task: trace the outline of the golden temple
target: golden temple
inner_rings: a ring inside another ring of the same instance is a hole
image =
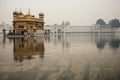
[[[35,34],[33,33],[40,30],[44,30],[44,13],[40,12],[42,13],[39,13],[39,18],[35,18],[35,16],[33,15],[31,15],[30,10],[31,9],[29,9],[27,14],[24,15],[21,11],[21,9],[19,12],[15,10],[13,13],[13,30],[14,28],[13,33],[16,35],[20,35],[31,34]]]

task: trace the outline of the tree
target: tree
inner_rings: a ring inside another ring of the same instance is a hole
[[[119,28],[120,27],[120,23],[119,19],[114,19],[110,21],[109,20],[109,25],[113,28]]]
[[[103,26],[105,26],[106,22],[102,19],[98,19],[96,22],[97,25],[100,25],[100,27]]]

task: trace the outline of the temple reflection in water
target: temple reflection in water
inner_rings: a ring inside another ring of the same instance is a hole
[[[0,80],[24,80],[25,77],[26,79],[27,80],[77,80],[120,80],[119,74],[120,72],[120,44],[120,34],[113,34],[109,33],[105,34],[104,33],[98,34],[90,34],[84,33],[86,34],[79,33],[81,34],[75,33],[70,33],[72,34],[60,35],[56,35],[44,36],[24,38],[16,38],[8,39],[5,37],[1,37],[0,40],[1,43],[0,48],[0,76]]]
[[[14,41],[14,60],[17,61],[22,62],[24,60],[29,59],[27,60],[35,58],[32,56],[38,55],[39,55],[39,56],[41,59],[44,58],[44,44],[43,40],[45,39],[41,38],[38,40],[35,38],[29,38],[31,39],[27,38],[29,39],[21,38],[15,38]]]

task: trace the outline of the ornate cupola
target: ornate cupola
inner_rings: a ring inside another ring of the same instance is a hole
[[[44,19],[44,13],[40,12],[42,13],[39,13],[39,18]]]
[[[19,14],[18,13],[18,12],[15,8],[15,11],[13,13],[14,16]]]
[[[29,7],[28,12],[26,15],[27,16],[31,16],[30,9]]]
[[[23,15],[22,11],[21,13],[21,8],[20,11],[18,13],[19,15]]]

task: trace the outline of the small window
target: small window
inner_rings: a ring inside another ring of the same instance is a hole
[[[21,44],[20,43],[19,48],[24,48],[24,46],[25,45]]]
[[[18,27],[21,28],[21,26]]]
[[[20,25],[19,28],[23,28],[25,27]]]

